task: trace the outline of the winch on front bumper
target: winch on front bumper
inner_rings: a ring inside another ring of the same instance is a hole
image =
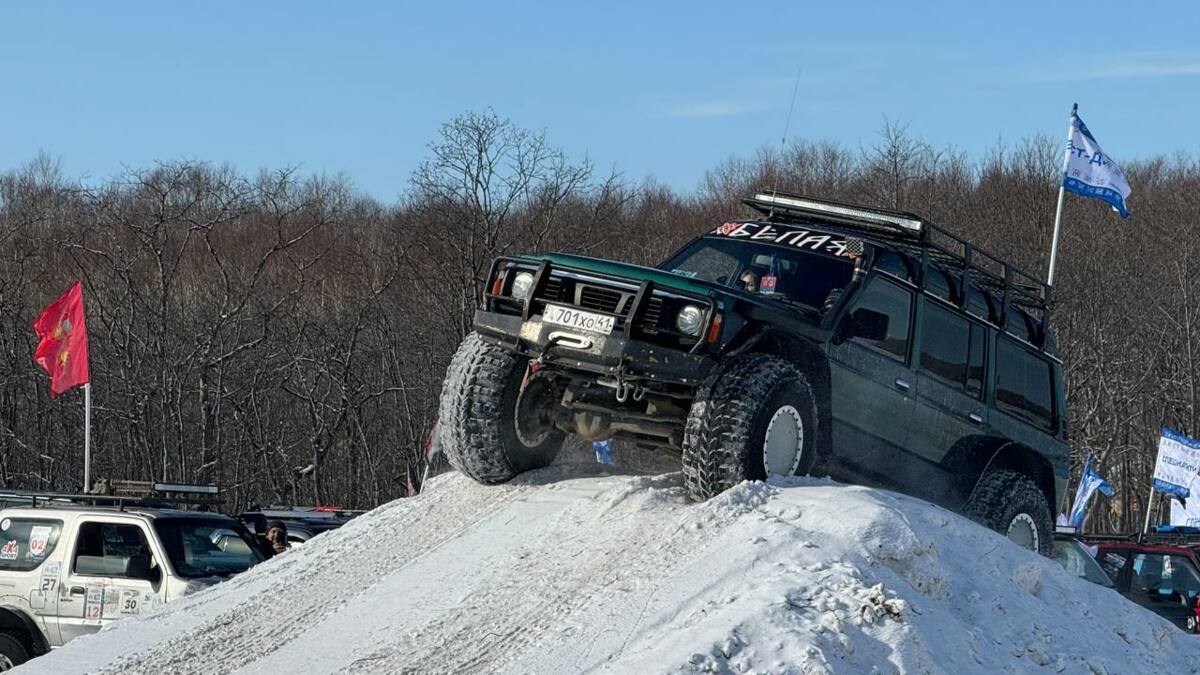
[[[540,316],[533,316],[526,320],[521,317],[480,310],[475,315],[475,329],[482,335],[543,364],[605,376],[610,376],[616,380],[642,380],[657,383],[696,386],[708,375],[715,363],[709,356],[625,338],[619,335],[607,335],[568,328],[544,322]]]

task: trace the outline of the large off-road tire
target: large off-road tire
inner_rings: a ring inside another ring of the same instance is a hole
[[[695,501],[707,500],[744,480],[764,480],[770,475],[805,475],[813,468],[818,456],[819,434],[816,402],[809,381],[801,371],[784,359],[764,354],[750,354],[738,358],[715,374],[699,388],[687,419],[682,449],[683,472],[688,495]]]
[[[1050,509],[1043,493],[1032,479],[1014,470],[1001,469],[985,471],[963,509],[963,514],[975,521],[1008,537],[1016,543],[1046,556],[1052,556],[1054,547],[1054,527]]]
[[[25,643],[20,636],[11,632],[0,632],[0,672],[10,670],[28,661],[30,655]]]
[[[553,389],[545,377],[529,379],[523,395],[521,389],[529,362],[519,355],[487,342],[478,333],[471,333],[463,340],[450,365],[440,399],[439,430],[442,447],[452,467],[483,485],[503,483],[524,472],[547,466],[552,463],[562,446],[564,435],[549,419],[551,408],[559,402],[553,399]],[[522,407],[522,419],[518,420],[517,410],[519,399]]]

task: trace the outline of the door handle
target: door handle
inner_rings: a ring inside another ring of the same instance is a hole
[[[77,586],[70,587],[70,595],[74,596],[75,595],[79,595],[81,596],[85,594],[85,588]]]
[[[911,389],[911,385],[906,381],[902,379],[896,379],[894,382],[895,387],[900,390],[906,392]]]
[[[967,415],[969,421],[976,425],[980,425],[984,422],[982,416],[972,412]]]

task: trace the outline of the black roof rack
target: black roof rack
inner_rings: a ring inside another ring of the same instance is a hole
[[[1200,534],[1184,533],[1162,533],[1148,532],[1150,533],[1088,534],[1077,534],[1065,533],[1070,536],[1086,543],[1106,543],[1113,542],[1137,544],[1188,547],[1200,547]]]
[[[34,508],[68,504],[98,506],[114,506],[122,510],[127,506],[155,508],[169,508],[175,505],[221,505],[224,500],[219,487],[214,485],[195,485],[112,480],[97,482],[93,493],[70,493],[12,490],[0,490],[0,508],[20,505]]]
[[[847,235],[887,243],[922,262],[922,277],[929,262],[945,268],[961,272],[964,304],[968,285],[972,283],[1002,301],[1000,324],[1004,324],[1009,305],[1014,305],[1047,323],[1052,304],[1049,286],[1034,276],[1017,268],[984,249],[915,214],[813,198],[771,190],[757,193],[754,197],[743,199],[743,203],[766,216],[768,220],[789,223],[811,223],[829,226]]]

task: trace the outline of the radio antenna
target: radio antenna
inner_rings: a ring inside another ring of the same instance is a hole
[[[798,91],[799,84],[802,72],[802,68],[798,68],[795,80],[793,92],[781,140],[781,154],[780,158],[782,163],[783,154],[786,150],[786,142],[790,128],[790,124],[793,114]],[[776,171],[772,193],[776,194],[781,169],[781,165]]]

